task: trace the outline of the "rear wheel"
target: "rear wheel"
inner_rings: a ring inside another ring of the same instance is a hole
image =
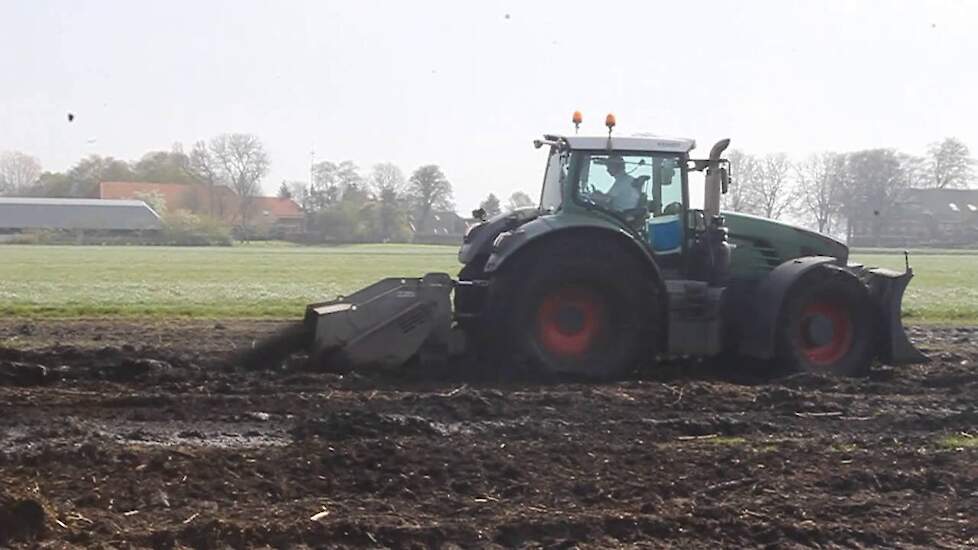
[[[505,371],[517,367],[550,374],[568,375],[592,379],[605,379],[620,376],[642,359],[652,359],[658,341],[659,315],[658,289],[646,266],[622,245],[609,239],[575,236],[567,237],[524,251],[492,279],[487,309],[488,319],[485,329],[492,331],[492,355],[500,370]]]
[[[782,322],[778,332],[778,357],[782,365],[792,371],[806,371],[848,376],[864,375],[871,365],[877,350],[879,321],[875,308],[864,285],[849,273],[837,268],[825,267],[810,274],[794,285],[782,311]]]

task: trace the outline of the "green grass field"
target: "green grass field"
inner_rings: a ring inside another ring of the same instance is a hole
[[[904,318],[907,322],[978,324],[978,250],[968,254],[960,250],[944,254],[919,253],[911,252],[911,264],[914,270],[914,277],[905,293],[903,306]],[[889,268],[899,271],[904,270],[904,257],[902,252],[872,253],[861,251],[852,255],[851,260],[874,266]]]
[[[305,247],[282,245],[246,244],[228,248],[113,247],[81,246],[0,246],[0,315],[57,317],[138,316],[164,317],[181,316],[223,318],[300,317],[307,303],[345,294],[387,276],[417,276],[430,271],[457,273],[456,246],[372,245],[325,247]],[[978,254],[916,254],[912,259],[916,274],[904,302],[905,317],[910,322],[978,324]],[[903,254],[858,252],[852,259],[871,265],[902,269]]]
[[[400,245],[372,245],[325,247],[271,246],[247,244],[226,248],[87,246],[0,246],[0,314],[64,317],[112,316],[279,317],[301,317],[306,304],[345,294],[389,276],[418,276],[430,271],[458,272],[455,247]]]

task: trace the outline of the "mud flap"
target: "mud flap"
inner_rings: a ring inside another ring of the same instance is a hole
[[[879,355],[881,361],[893,365],[924,363],[930,360],[910,342],[903,326],[901,316],[903,295],[913,275],[913,269],[909,268],[903,273],[881,268],[874,268],[866,270],[869,276],[867,282],[871,297],[878,306],[882,316],[882,336]]]

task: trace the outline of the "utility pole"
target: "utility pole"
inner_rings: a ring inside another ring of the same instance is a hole
[[[311,191],[314,181],[314,175],[315,155],[315,151],[313,147],[310,152],[310,166],[309,173],[310,177],[309,184]]]
[[[308,212],[310,200],[314,189],[315,155],[314,145],[310,151],[310,164],[309,173],[310,177],[308,186],[303,201],[305,204],[302,205],[305,212],[303,217],[306,231],[308,232],[310,224],[309,217],[309,212]]]

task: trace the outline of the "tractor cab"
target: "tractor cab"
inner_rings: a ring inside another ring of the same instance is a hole
[[[695,251],[709,254],[712,250],[703,250],[702,242],[711,229],[703,210],[689,208],[688,172],[708,169],[710,160],[690,160],[689,153],[695,146],[695,141],[688,139],[654,137],[566,137],[549,135],[535,142],[536,146],[550,145],[540,202],[540,210],[543,215],[598,216],[632,234],[649,249],[668,278],[678,278],[693,274],[705,279],[719,279],[713,274],[704,272],[703,261],[695,260],[687,253]],[[717,158],[714,163],[718,167],[727,161]],[[722,256],[729,256],[729,251],[718,251]],[[706,267],[723,270],[724,265]],[[718,235],[724,243],[724,235]]]

